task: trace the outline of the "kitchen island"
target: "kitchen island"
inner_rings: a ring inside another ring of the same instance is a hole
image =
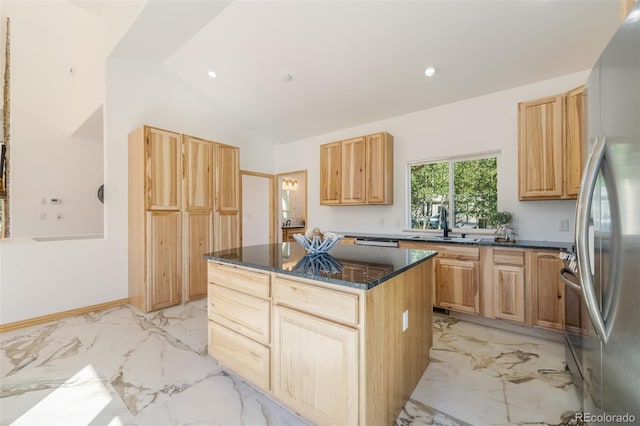
[[[339,245],[327,255],[308,256],[303,248],[293,243],[278,243],[232,249],[208,254],[208,350],[220,363],[305,419],[317,424],[354,425],[392,425],[428,366],[432,337],[432,306],[431,293],[434,251]]]

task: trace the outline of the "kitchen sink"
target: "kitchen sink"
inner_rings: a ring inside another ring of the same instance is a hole
[[[473,237],[451,236],[446,237],[439,235],[415,235],[407,238],[416,240],[431,241],[441,241],[462,242],[478,242],[482,239]]]

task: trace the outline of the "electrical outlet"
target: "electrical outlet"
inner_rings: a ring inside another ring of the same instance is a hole
[[[40,220],[43,221],[47,220],[47,216],[45,212],[41,212],[40,215]]]
[[[407,330],[409,325],[409,315],[408,310],[405,310],[402,314],[402,330],[403,332]]]
[[[384,226],[384,217],[383,217],[379,219],[379,224],[380,226]]]
[[[569,223],[568,219],[560,219],[558,223],[558,230],[561,231],[569,231]]]

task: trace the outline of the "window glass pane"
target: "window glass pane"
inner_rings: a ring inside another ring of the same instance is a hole
[[[495,227],[489,223],[489,218],[497,209],[497,159],[495,157],[482,159],[454,162],[454,205],[455,219],[453,223],[456,228],[484,229]]]
[[[424,164],[412,165],[410,169],[411,177],[411,211],[410,213],[412,229],[437,229],[440,227],[439,216],[441,206],[448,206],[449,192],[449,162],[439,162]]]

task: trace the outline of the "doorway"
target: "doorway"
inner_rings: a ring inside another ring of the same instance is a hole
[[[275,194],[275,175],[246,171],[241,171],[242,185],[241,209],[242,213],[242,245],[247,246],[272,243],[278,241],[278,237],[276,233]]]
[[[307,170],[299,170],[290,172],[282,173],[276,175],[277,196],[277,218],[275,225],[279,231],[278,241],[282,242],[283,227],[295,227],[304,229],[308,221],[307,212]]]

